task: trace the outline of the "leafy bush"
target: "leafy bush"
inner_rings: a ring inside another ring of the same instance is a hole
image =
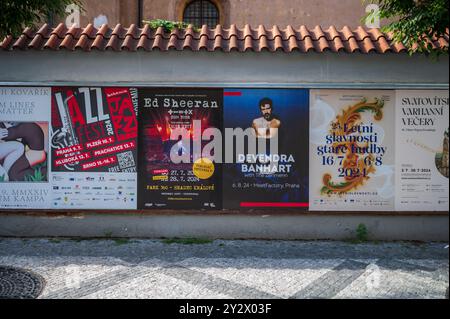
[[[381,29],[386,32],[392,32],[394,41],[403,44],[407,47],[410,54],[419,53],[429,54],[433,56],[438,56],[442,54],[448,54],[449,50],[448,46],[441,48],[434,48],[428,39],[444,37],[448,31],[449,23],[449,0],[363,0],[367,3],[373,3],[379,5],[380,11],[370,13],[363,19],[373,19],[373,15],[379,14],[380,18],[390,21],[386,26]]]
[[[11,35],[16,36],[20,35],[24,28],[32,26],[36,23],[44,22],[48,16],[52,15],[59,16],[63,16],[67,5],[74,4],[78,5],[83,12],[83,2],[79,0],[26,0],[28,1],[20,0],[2,0],[0,3],[0,41],[7,35]]]
[[[359,224],[356,230],[356,236],[358,241],[361,242],[366,242],[368,239],[368,231],[367,227],[363,224]]]
[[[162,27],[163,28],[165,32],[171,32],[176,29],[186,29],[189,25],[189,24],[182,22],[178,21],[174,21],[159,19],[155,19],[153,20],[144,20],[143,23],[147,24],[152,29],[156,29],[160,27]],[[194,26],[194,30],[198,31],[198,28]]]

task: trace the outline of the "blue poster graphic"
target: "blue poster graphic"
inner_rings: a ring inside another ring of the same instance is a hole
[[[235,137],[233,143],[233,163],[228,161],[224,164],[223,181],[224,208],[229,209],[272,208],[308,208],[309,148],[309,91],[301,89],[226,89],[224,93],[224,127],[228,130],[232,129],[236,136],[242,131],[247,134],[245,139]],[[230,147],[230,138],[226,139],[225,154]],[[239,145],[238,138],[244,146]]]

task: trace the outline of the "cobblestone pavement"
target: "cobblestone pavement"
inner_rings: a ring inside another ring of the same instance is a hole
[[[153,298],[157,299],[176,298],[201,299],[243,298],[248,299],[283,298],[444,298],[449,284],[449,262],[448,247],[442,243],[389,243],[357,244],[321,241],[308,242],[298,241],[226,241],[218,240],[205,244],[171,244],[156,240],[86,240],[34,239],[0,239],[0,266],[11,266],[24,268],[40,274],[46,281],[46,286],[40,298]]]

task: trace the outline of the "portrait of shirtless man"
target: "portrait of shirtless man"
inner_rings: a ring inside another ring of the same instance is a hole
[[[268,98],[264,98],[259,102],[259,106],[262,117],[258,118],[254,120],[252,126],[254,130],[257,137],[260,138],[270,139],[276,136],[278,132],[278,130],[281,126],[281,122],[275,115],[273,111],[274,110],[273,101]]]

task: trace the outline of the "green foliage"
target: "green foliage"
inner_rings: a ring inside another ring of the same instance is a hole
[[[176,29],[186,29],[189,25],[189,24],[182,22],[178,21],[174,21],[159,19],[155,19],[153,20],[143,20],[143,23],[148,25],[152,29],[156,29],[160,27],[161,27],[165,30],[164,31],[169,33]],[[196,31],[200,30],[198,28],[194,26],[194,30]]]
[[[25,181],[30,182],[42,182],[47,180],[47,179],[46,175],[42,174],[42,169],[45,165],[45,163],[43,164],[37,165],[34,170],[34,174],[25,176]]]
[[[177,244],[190,245],[194,245],[209,244],[213,242],[213,241],[208,239],[194,238],[174,238],[172,239],[166,239],[162,241],[163,243],[168,244]]]
[[[107,231],[105,232],[104,233],[104,237],[108,238],[112,238],[113,232],[111,231]]]
[[[448,54],[448,47],[435,49],[428,39],[435,39],[445,35],[449,26],[449,0],[363,0],[364,2],[377,4],[380,8],[379,14],[381,19],[387,19],[391,22],[381,29],[385,32],[392,32],[393,36],[393,40],[397,43],[401,43],[407,47],[410,54],[419,53],[424,53],[428,55],[437,56],[444,54]],[[373,19],[373,15],[377,12],[371,12],[363,19]]]
[[[356,230],[356,237],[359,242],[367,242],[368,240],[368,231],[367,227],[363,224],[359,224]]]
[[[0,175],[0,182],[4,182],[5,180],[5,175]]]
[[[347,239],[344,241],[351,244],[359,245],[357,244],[363,244],[368,242],[368,230],[365,224],[359,224],[355,231],[355,236]],[[375,244],[379,244],[379,242],[375,242],[377,241],[371,243]]]
[[[83,8],[81,0],[2,0],[0,3],[0,39],[2,39],[8,35],[19,36],[25,27],[30,27],[38,23],[44,22],[47,17],[53,15],[59,16],[65,14],[65,9],[67,5],[74,4],[78,5],[82,11]]]

